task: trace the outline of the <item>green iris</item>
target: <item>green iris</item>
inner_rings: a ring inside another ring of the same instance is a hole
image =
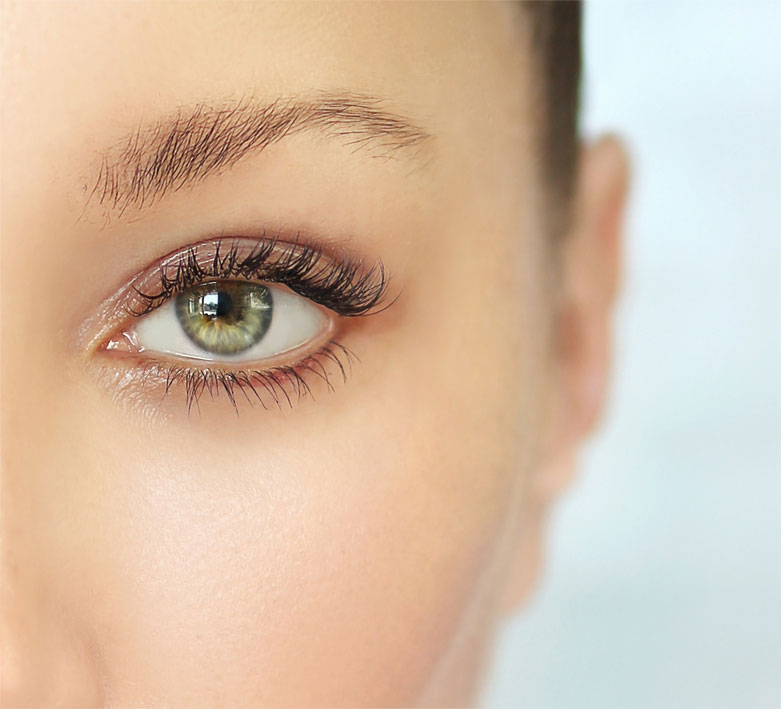
[[[202,284],[183,291],[176,297],[175,310],[181,326],[192,341],[201,348],[215,354],[235,354],[245,351],[260,341],[268,330],[272,320],[273,306],[272,294],[268,288],[260,285],[238,281],[225,281]]]

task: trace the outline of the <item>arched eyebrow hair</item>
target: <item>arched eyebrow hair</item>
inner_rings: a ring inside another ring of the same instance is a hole
[[[252,97],[221,105],[202,103],[189,107],[181,107],[173,114],[150,124],[140,126],[101,155],[95,177],[85,180],[86,208],[97,201],[109,214],[123,214],[129,207],[143,208],[151,205],[167,194],[192,185],[211,175],[234,165],[250,153],[256,153],[288,136],[313,129],[358,150],[371,148],[371,156],[389,158],[400,152],[421,147],[432,139],[431,135],[410,120],[385,109],[381,98],[355,93],[322,93],[305,98],[278,98],[269,102],[259,102]]]

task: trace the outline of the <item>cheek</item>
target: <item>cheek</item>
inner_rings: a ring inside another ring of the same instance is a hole
[[[148,447],[125,446],[133,464],[106,460],[112,486],[87,527],[101,531],[67,556],[83,564],[91,594],[78,600],[95,632],[117,701],[150,701],[156,697],[188,704],[210,691],[254,703],[410,704],[452,638],[492,552],[504,513],[508,475],[475,444],[475,431],[460,430],[462,417],[450,419],[429,402],[422,417],[389,409],[369,424],[349,420],[348,427],[361,432],[357,441],[337,429],[286,450],[281,445],[256,446],[235,456],[196,445],[188,453],[156,443],[152,457]],[[461,446],[432,443],[458,440]]]

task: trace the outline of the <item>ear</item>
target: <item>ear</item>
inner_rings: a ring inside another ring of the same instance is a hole
[[[610,363],[611,316],[620,276],[622,223],[629,181],[628,159],[624,147],[617,138],[608,136],[581,148],[571,230],[562,244],[558,310],[554,326],[555,366],[547,423],[538,467],[533,473],[524,509],[516,562],[505,603],[505,610],[514,610],[532,588],[540,564],[543,532],[550,504],[571,481],[580,445],[599,419],[605,401]]]
[[[605,403],[611,359],[612,313],[620,278],[623,220],[629,181],[628,159],[623,145],[616,137],[606,136],[587,146],[582,147],[571,230],[562,246],[562,268],[559,306],[554,336],[557,350],[557,362],[552,394],[551,411],[542,458],[542,467],[535,481],[535,489],[546,501],[556,496],[569,482],[580,445],[599,420]]]

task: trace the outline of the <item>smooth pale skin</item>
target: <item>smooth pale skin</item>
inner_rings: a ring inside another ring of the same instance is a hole
[[[336,706],[463,705],[471,700],[497,625],[524,597],[536,572],[546,508],[570,476],[579,446],[601,409],[608,366],[609,316],[617,279],[619,228],[627,178],[623,149],[607,138],[583,149],[573,228],[556,251],[543,231],[540,182],[534,169],[535,80],[524,26],[505,5],[48,3],[8,3],[3,8],[2,241],[2,701],[3,705]],[[103,354],[84,346],[78,332],[124,282],[167,253],[226,227],[236,233],[270,224],[310,229],[388,267],[403,296],[386,312],[346,324],[342,340],[361,357],[349,381],[282,412],[242,406],[238,418],[224,396],[190,417],[177,394],[156,410],[128,400],[102,372]],[[83,186],[97,154],[142,121],[194,103],[252,94],[262,99],[324,89],[372,93],[434,135],[426,163],[379,159],[312,134],[300,134],[154,206],[110,221],[83,209]],[[561,265],[555,277],[544,265],[554,260]]]

